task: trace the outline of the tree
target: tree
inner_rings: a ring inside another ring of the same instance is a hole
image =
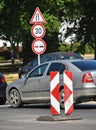
[[[57,51],[58,49],[59,44],[58,37],[59,28],[60,24],[60,20],[63,8],[64,2],[64,0],[44,0],[40,1],[36,0],[1,0],[0,3],[0,37],[1,35],[3,40],[4,39],[10,41],[11,41],[11,43],[12,47],[14,43],[22,42],[23,44],[23,50],[24,62],[27,62],[30,57],[32,58],[34,55],[34,54],[31,49],[31,44],[34,39],[32,37],[30,32],[31,28],[31,26],[29,23],[30,20],[36,7],[38,6],[43,14],[47,22],[45,25],[46,31],[46,35],[44,38],[47,44],[47,52],[53,51]],[[26,53],[27,52],[29,53]]]
[[[14,49],[15,46],[15,43],[18,42],[22,41],[22,37],[21,34],[23,34],[19,31],[21,31],[21,27],[19,17],[19,12],[20,6],[18,5],[20,5],[19,1],[15,0],[12,1],[8,0],[10,1],[6,0],[1,0],[0,3],[0,21],[1,19],[0,26],[0,33],[1,39],[9,41],[11,44],[12,49],[11,52],[12,52],[11,55],[12,63],[14,63],[14,59],[13,56],[15,49],[14,51],[15,47]]]
[[[96,5],[96,0],[94,0],[90,1],[92,0],[86,0],[86,4],[85,2],[81,2],[80,0],[80,3],[83,9],[83,13],[80,21],[79,22],[79,29],[78,27],[76,35],[77,39],[77,40],[81,40],[81,46],[84,46],[82,45],[86,46],[86,44],[90,45],[93,49],[94,50],[95,58],[96,60],[96,29],[95,31],[96,25],[96,9],[95,11]]]
[[[75,34],[75,37],[73,37],[72,42],[80,42],[80,48],[79,46],[78,51],[81,51],[83,54],[85,51],[85,47],[87,43],[92,48],[93,48],[95,56],[95,60],[96,58],[96,29],[95,31],[96,25],[96,0],[82,0],[84,1],[80,0],[68,0],[70,1],[66,1],[65,6],[67,7],[65,7],[66,9],[64,13],[64,21],[65,21],[72,24],[73,22],[73,26],[71,26],[67,27],[67,30],[64,36],[66,38],[71,35],[74,34]],[[69,4],[69,8],[67,10],[67,8]]]

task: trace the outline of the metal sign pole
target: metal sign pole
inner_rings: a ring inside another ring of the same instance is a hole
[[[40,65],[40,54],[38,54],[38,65]]]

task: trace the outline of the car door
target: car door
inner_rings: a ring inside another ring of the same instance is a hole
[[[48,64],[48,63],[41,65],[28,74],[28,78],[26,79],[24,84],[23,89],[22,96],[23,94],[23,99],[30,100],[32,100],[37,101],[35,100],[41,101],[42,99],[42,93],[43,87],[45,83],[44,76],[44,72],[46,71]]]
[[[43,91],[42,89],[42,91],[45,93],[42,93],[43,100],[46,99],[49,101],[50,99],[50,72],[53,71],[58,71],[60,74],[60,82],[63,82],[63,76],[62,75],[65,69],[65,65],[61,63],[57,62],[51,62],[51,64],[49,66],[47,71],[46,72],[45,77],[44,75],[45,79],[45,82],[46,80],[45,85],[42,86]]]

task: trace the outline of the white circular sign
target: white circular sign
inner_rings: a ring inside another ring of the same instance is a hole
[[[45,36],[45,28],[41,23],[37,23],[33,25],[31,31],[32,36],[35,38],[41,38]]]
[[[45,52],[46,48],[46,44],[44,40],[42,39],[35,39],[32,43],[32,49],[35,54],[43,54]]]

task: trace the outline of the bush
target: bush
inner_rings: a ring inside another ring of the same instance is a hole
[[[11,57],[11,53],[8,51],[2,51],[4,52],[0,52],[0,57],[3,57],[5,61],[6,60],[9,60]]]
[[[4,59],[4,57],[0,57],[0,61],[3,61]]]

